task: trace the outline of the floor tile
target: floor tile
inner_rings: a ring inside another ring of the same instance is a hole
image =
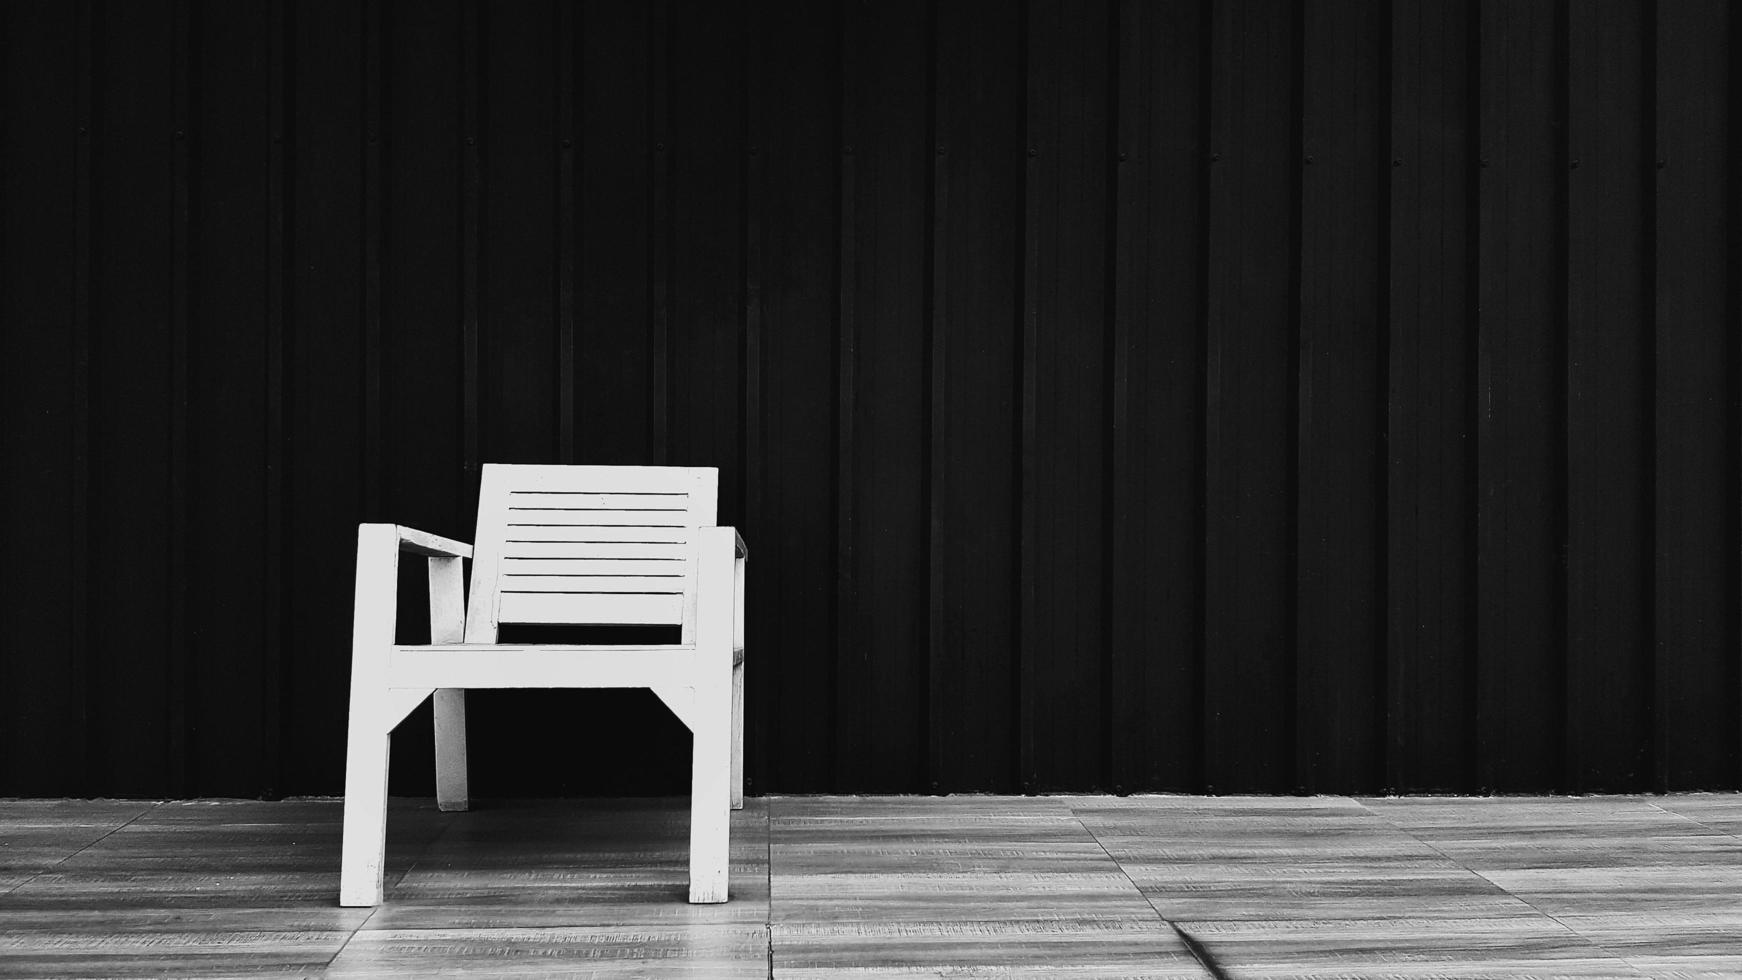
[[[1742,968],[1742,798],[1730,796],[1461,799],[1161,797],[839,797],[755,799],[733,818],[731,903],[692,907],[686,900],[688,808],[684,800],[483,801],[469,814],[439,814],[428,800],[391,803],[387,902],[375,909],[337,908],[340,801],[156,803],[0,802],[0,977],[173,976],[645,976],[742,977],[783,976],[1207,977],[1302,978],[1582,977],[1737,978]]]
[[[871,921],[877,922],[992,921],[1071,919],[1129,920],[1152,915],[1131,881],[1059,798],[866,798],[772,800],[770,818],[773,920],[777,924]]]

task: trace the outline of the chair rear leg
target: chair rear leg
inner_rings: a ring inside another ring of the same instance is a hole
[[[690,861],[690,903],[721,903],[727,901],[729,866],[729,829],[732,800],[732,722],[730,712],[731,693],[725,683],[709,688],[698,688],[696,692],[696,716],[693,731]]]
[[[359,716],[354,706],[348,741],[341,860],[340,905],[348,907],[368,907],[380,904],[383,898],[384,882],[387,783],[391,735],[373,718]]]
[[[437,689],[434,693],[434,738],[438,808],[444,812],[466,811],[469,807],[469,801],[465,699],[465,689]]]
[[[731,728],[731,769],[730,778],[731,808],[735,810],[743,809],[744,803],[744,747],[743,743],[744,723],[744,667],[741,661],[734,665],[732,677]]]

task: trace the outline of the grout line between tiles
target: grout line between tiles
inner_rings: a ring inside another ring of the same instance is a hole
[[[53,871],[80,854],[101,843],[117,832],[132,824],[161,806],[164,800],[152,801],[139,813],[61,858],[52,864],[39,869],[24,880],[0,893],[0,897],[9,896],[34,882],[44,875]]]
[[[1079,826],[1098,846],[1159,920],[1172,930],[1198,963],[1215,980],[1228,980],[1228,975],[1214,956],[1202,942],[1190,934],[1177,922],[1163,914],[1149,897],[1135,882],[1119,860],[1111,853],[1095,831],[1084,822],[1074,806],[1067,804],[1066,809]]]
[[[1350,797],[1354,802],[1380,822],[1428,847],[1448,862],[1485,882],[1503,894],[1520,902],[1585,944],[1632,970],[1639,972],[1638,968],[1629,960],[1614,950],[1591,939],[1556,916],[1546,911],[1533,902],[1503,886],[1449,854],[1433,843],[1410,830],[1396,823],[1358,798]],[[1641,972],[1640,976],[1648,976]]]
[[[1742,840],[1742,834],[1716,827],[1692,816],[1664,808],[1650,798],[1642,798],[1644,802],[1663,813],[1691,823],[1710,831],[1715,835]]]
[[[388,884],[396,885],[405,880],[437,843],[446,836],[457,821],[453,819],[443,819],[440,823],[440,828],[417,853],[403,871]],[[346,950],[357,934],[364,930],[385,903],[385,894],[382,903],[370,908],[368,913],[347,934],[344,940],[323,965],[329,967]]]

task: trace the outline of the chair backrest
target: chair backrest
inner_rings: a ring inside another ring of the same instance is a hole
[[[465,638],[468,643],[496,643],[499,624],[580,625],[679,625],[686,644],[694,639],[697,528],[716,524],[718,469],[653,466],[587,466],[487,464],[483,466]]]

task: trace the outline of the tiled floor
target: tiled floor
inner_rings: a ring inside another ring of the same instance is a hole
[[[685,904],[687,808],[682,800],[591,800],[483,803],[471,813],[442,815],[422,801],[396,801],[391,817],[387,903],[374,911],[336,908],[339,805],[336,801],[182,803],[0,801],[0,976],[707,977],[965,976],[1379,978],[1742,977],[1742,795],[1660,797],[1449,799],[1110,797],[789,798],[754,799],[734,821],[732,901],[720,907]]]

